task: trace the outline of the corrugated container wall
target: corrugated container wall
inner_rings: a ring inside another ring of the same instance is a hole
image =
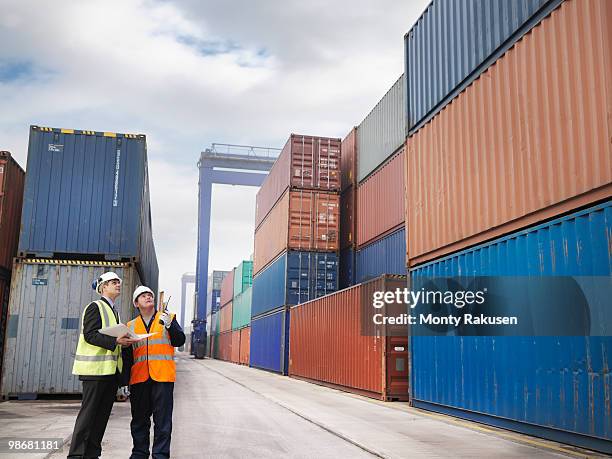
[[[357,181],[361,182],[381,164],[405,143],[405,88],[404,74],[399,78],[358,127],[357,138]]]
[[[283,374],[287,374],[289,338],[290,320],[290,311],[284,308],[279,311],[271,313],[253,320],[251,324],[250,341],[250,366]]]
[[[12,158],[10,153],[5,151],[0,151],[0,270],[10,271],[12,268],[13,259],[17,254],[21,217],[24,190],[25,174],[23,170],[16,161]]]
[[[149,188],[146,139],[143,135],[116,134],[43,128],[31,126],[30,133],[24,199],[19,246],[20,256],[42,258],[76,258],[85,255],[103,260],[135,261],[144,283],[157,292],[158,266],[153,242]]]
[[[413,336],[411,340],[412,357],[412,397],[416,406],[437,410],[453,409],[452,415],[467,417],[480,413],[479,421],[598,450],[605,444],[610,448],[612,437],[611,399],[612,337],[566,336],[561,337]],[[610,235],[612,231],[612,203],[608,202],[467,250],[427,264],[411,271],[411,277],[492,276],[600,276],[609,278],[612,274],[612,254],[610,250]],[[522,424],[504,423],[508,419]],[[579,436],[568,436],[570,432]]]
[[[243,292],[252,285],[253,267],[253,262],[249,260],[244,260],[236,267],[234,273],[234,277],[233,296],[235,297]]]
[[[250,326],[240,329],[240,344],[239,363],[248,366],[250,362]]]
[[[10,301],[1,393],[3,397],[16,396],[20,394],[76,394],[82,391],[78,377],[72,374],[73,362],[79,335],[82,314],[86,305],[98,298],[92,288],[92,281],[108,270],[113,270],[123,279],[122,290],[131,293],[140,282],[139,274],[132,263],[61,262],[56,260],[50,260],[46,263],[18,260],[14,265]],[[119,315],[123,324],[135,316],[136,310],[131,303],[131,294],[127,293],[119,297]]]
[[[403,147],[400,152],[378,169],[357,187],[357,212],[356,216],[357,236],[357,245],[360,247],[395,230],[404,223],[406,210],[405,205],[405,156]]]
[[[354,247],[356,245],[357,223],[356,207],[357,195],[357,187],[351,186],[342,192],[340,199],[340,250],[350,247]]]
[[[251,317],[252,288],[253,287],[249,287],[242,293],[234,297],[232,302],[233,308],[232,329],[239,329],[249,325]]]
[[[253,264],[253,271],[255,275],[263,269],[277,256],[288,249],[294,250],[321,251],[337,251],[339,247],[340,205],[340,196],[334,193],[320,192],[305,190],[288,190],[270,212],[255,233]]]
[[[227,361],[231,361],[232,351],[232,334],[233,333],[230,331],[219,333],[218,342],[218,347],[217,358],[221,360]]]
[[[231,301],[233,297],[234,281],[235,270],[233,268],[225,277],[222,282],[221,286],[220,305],[221,307]]]
[[[229,271],[222,271],[214,270],[213,273],[208,276],[208,291],[217,290],[221,290],[221,286],[224,279],[229,273]]]
[[[357,127],[354,127],[342,141],[341,146],[341,192],[352,186],[356,186],[357,182],[357,170],[356,166],[357,144]]]
[[[434,0],[405,37],[405,62],[408,92],[407,103],[407,132],[411,134],[451,100],[523,35],[563,0],[496,0],[461,2],[456,1]]]
[[[291,135],[278,158],[258,192],[256,199],[256,214],[255,228],[259,226],[278,200],[289,187],[303,189],[315,189],[323,191],[340,191],[340,158],[341,140],[334,138],[307,136],[292,134]]]
[[[3,357],[5,345],[9,303],[10,280],[10,276],[8,276],[8,271],[0,272],[0,381],[1,381],[3,362],[4,361]]]
[[[412,266],[513,231],[612,195],[612,125],[612,48],[612,4],[605,0],[580,1],[566,0],[561,6],[534,28],[429,123],[408,139],[407,184],[407,227],[409,234],[408,257]]]
[[[339,260],[339,289],[343,289],[351,286],[355,284],[355,253],[353,249],[349,247],[340,251]],[[400,256],[402,259],[404,258]]]
[[[355,267],[355,282],[359,283],[371,279],[375,278],[383,274],[389,274],[406,275],[407,271],[405,265],[405,256],[404,256],[406,244],[405,229],[401,229],[358,250],[356,254]]]
[[[289,251],[284,253],[254,278],[251,308],[251,316],[254,317],[283,306],[297,304],[317,298],[336,291],[338,287],[338,255],[334,253],[300,252]]]
[[[384,276],[373,281],[355,286],[291,308],[289,375],[329,385],[384,400],[408,400],[408,337],[389,337],[379,334],[366,337],[362,331],[362,312],[371,306],[373,292],[386,292],[406,288],[406,277],[394,277]]]
[[[207,314],[209,314],[218,311],[220,307],[220,302],[221,290],[213,290],[208,292],[207,299]]]
[[[240,361],[240,330],[235,330],[231,332],[231,352],[230,361],[239,365]]]
[[[232,329],[233,307],[233,302],[231,301],[220,308],[220,328],[219,330],[221,333],[229,331]]]

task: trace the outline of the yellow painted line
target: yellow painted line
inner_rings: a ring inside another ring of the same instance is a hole
[[[61,133],[66,134],[74,134],[74,130],[72,129],[61,129]]]
[[[116,133],[110,132],[104,132],[103,135],[105,137],[113,137],[113,138],[117,136]]]

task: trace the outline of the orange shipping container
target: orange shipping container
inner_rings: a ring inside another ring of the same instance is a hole
[[[357,187],[357,210],[356,223],[357,229],[356,240],[359,247],[382,237],[392,232],[405,222],[405,176],[404,167],[405,159],[404,148],[400,149],[393,157],[374,172],[363,182]]]
[[[407,336],[395,337],[386,337],[383,333],[371,336],[362,335],[362,311],[372,309],[372,296],[374,291],[393,291],[398,288],[405,288],[407,284],[406,277],[387,275],[291,308],[291,317],[289,355],[289,375],[330,386],[384,400],[408,400],[408,340]]]
[[[220,306],[225,305],[233,299],[234,285],[234,273],[235,269],[231,269],[228,273],[224,278],[221,285],[220,300]]]
[[[0,270],[10,271],[12,268],[13,259],[17,254],[23,198],[25,178],[25,173],[23,170],[11,156],[10,152],[0,151]]]
[[[406,165],[407,235],[407,260],[413,266],[612,196],[612,2],[605,0],[568,0],[524,37],[426,125],[407,140],[408,160]]]
[[[219,335],[219,359],[226,361],[230,361],[232,352],[232,332],[224,332]]]
[[[231,332],[231,356],[230,361],[237,364],[239,363],[240,347],[240,330],[235,330]]]
[[[220,332],[226,332],[232,330],[233,302],[229,302],[227,305],[223,306],[220,310],[221,317],[220,318]]]
[[[240,334],[240,346],[239,359],[239,363],[248,366],[250,362],[250,327],[246,327],[239,330]]]
[[[339,247],[339,207],[340,199],[339,194],[306,190],[287,190],[260,226],[255,233],[255,245],[253,261],[253,270],[254,274],[258,273],[278,255],[288,249],[307,251],[329,252],[337,251]]]

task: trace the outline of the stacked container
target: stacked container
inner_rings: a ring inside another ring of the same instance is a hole
[[[406,260],[413,280],[418,276],[611,276],[609,243],[612,230],[612,153],[610,124],[612,101],[612,20],[612,5],[606,0],[531,1],[516,9],[508,2],[494,1],[491,10],[500,12],[484,21],[463,5],[434,0],[405,38],[408,90],[406,160]],[[612,337],[533,337],[411,336],[411,387],[413,405],[610,453],[612,430],[610,412]],[[442,45],[430,37],[446,37]]]
[[[4,371],[1,395],[5,397],[45,394],[79,393],[82,387],[71,372],[83,308],[96,297],[91,283],[105,271],[116,270],[124,282],[120,312],[123,323],[132,318],[135,310],[131,305],[131,293],[141,282],[157,292],[158,268],[152,236],[146,141],[146,136],[46,128],[31,126],[18,252],[19,259],[14,263],[16,274],[11,288],[5,361],[12,362]],[[43,318],[33,322],[27,318]]]
[[[9,296],[13,259],[17,254],[17,249],[19,237],[19,228],[21,216],[25,175],[24,171],[12,157],[10,153],[5,151],[0,151],[0,378],[2,374],[3,362],[3,355],[9,304]]]
[[[221,305],[221,286],[224,279],[228,274],[228,271],[215,271],[209,275],[208,279],[207,306],[207,315],[212,313],[218,311]]]
[[[292,134],[258,193],[256,198],[255,247],[253,262],[254,273],[251,310],[250,351],[251,366],[278,372],[287,373],[288,307],[338,290],[338,262],[340,215],[340,139],[298,135]]]
[[[231,338],[233,310],[234,281],[236,268],[233,268],[224,278],[221,284],[220,297],[220,307],[216,319],[218,326],[215,331],[218,336],[216,348],[212,357],[224,360],[228,360],[231,355]]]
[[[356,220],[357,190],[357,170],[356,166],[357,156],[357,136],[358,128],[354,127],[341,143],[341,186],[340,209],[340,247],[339,270],[339,288],[341,289],[349,287],[355,283]]]

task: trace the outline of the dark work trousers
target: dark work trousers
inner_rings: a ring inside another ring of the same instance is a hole
[[[115,401],[118,385],[116,378],[112,378],[108,380],[87,380],[82,382],[83,386],[83,396],[80,410],[76,420],[68,457],[71,458],[98,458],[101,454],[101,444],[114,401]]]
[[[154,435],[152,455],[153,459],[169,458],[172,427],[173,395],[174,382],[159,382],[148,379],[147,381],[130,386],[130,396],[132,420],[131,425],[131,432],[133,440],[133,447],[131,459],[149,458],[151,416],[153,416],[154,428]]]

